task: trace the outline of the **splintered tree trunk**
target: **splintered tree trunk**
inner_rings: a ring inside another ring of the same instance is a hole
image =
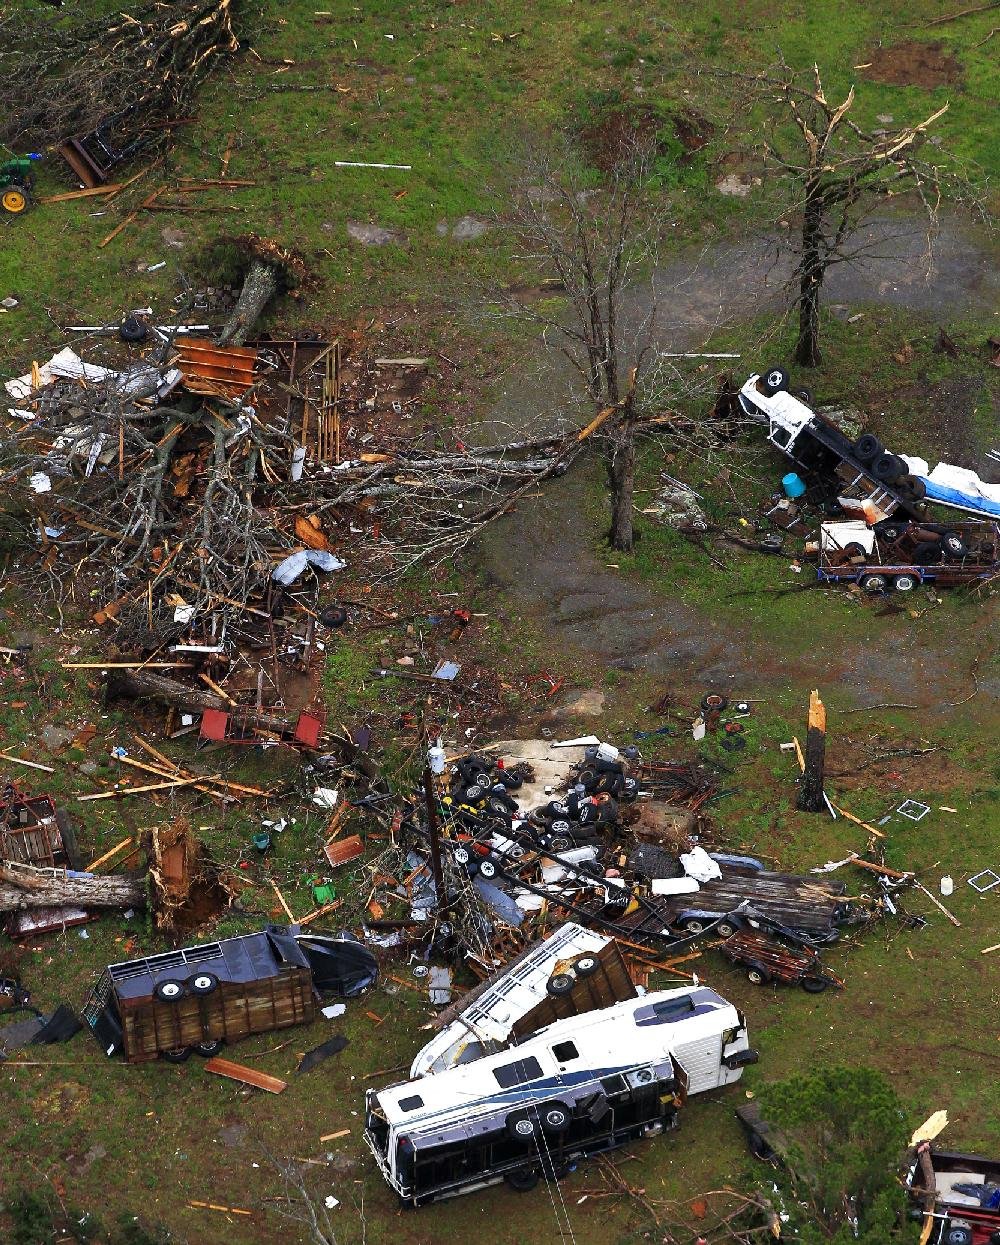
[[[635,426],[630,411],[626,412],[611,435],[606,463],[611,499],[611,523],[609,537],[612,547],[619,552],[631,552],[634,542],[633,517],[634,504],[633,500],[635,469]]]
[[[86,909],[126,909],[146,906],[145,880],[117,875],[88,878],[74,878],[54,876],[37,871],[20,868],[16,870],[0,866],[0,913],[47,907],[76,907]]]
[[[821,361],[819,342],[819,300],[825,269],[822,256],[822,205],[818,198],[807,191],[807,196],[802,229],[802,252],[800,273],[799,312],[799,331],[794,360],[800,365],[810,367],[818,366]]]
[[[289,719],[243,707],[234,708],[212,692],[191,687],[171,678],[145,670],[136,672],[118,671],[108,678],[106,686],[109,698],[121,697],[154,699],[183,711],[201,712],[205,709],[219,709],[233,714],[241,724],[276,733],[288,730],[290,726]]]
[[[279,287],[278,274],[275,268],[259,259],[253,259],[247,273],[240,295],[231,315],[217,340],[220,346],[239,346],[244,344],[269,301],[277,292]]]
[[[797,806],[800,811],[819,812],[825,809],[824,788],[826,726],[825,708],[816,689],[810,695],[807,740],[805,752],[805,768],[802,775],[797,801]]]

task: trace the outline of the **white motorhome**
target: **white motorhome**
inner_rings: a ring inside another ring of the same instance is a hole
[[[707,987],[695,986],[657,992],[553,1023],[515,1047],[442,1072],[366,1094],[365,1136],[385,1178],[406,1205],[415,1206],[503,1181],[518,1189],[530,1189],[541,1177],[558,1178],[577,1159],[675,1127],[678,1109],[687,1096],[731,1083],[741,1076],[743,1067],[758,1058],[749,1047],[746,1020],[736,1008]]]

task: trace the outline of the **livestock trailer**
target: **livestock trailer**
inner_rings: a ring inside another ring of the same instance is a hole
[[[183,948],[108,966],[103,972],[83,1010],[83,1018],[109,1057],[121,1053],[130,1064],[161,1058],[180,1063],[194,1052],[209,1058],[224,1046],[255,1034],[311,1022],[316,1014],[319,990],[333,990],[350,998],[377,980],[377,964],[371,953],[351,937],[299,932],[298,927],[267,926],[262,931],[216,942]]]

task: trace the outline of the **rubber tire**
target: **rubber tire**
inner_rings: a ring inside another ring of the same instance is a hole
[[[325,627],[333,629],[340,628],[348,622],[349,618],[348,612],[344,607],[338,606],[327,606],[318,614],[318,621]]]
[[[800,984],[805,992],[818,994],[825,991],[828,987],[830,983],[827,979],[816,977],[803,977]]]
[[[567,819],[560,818],[553,821],[549,826],[550,832],[556,835],[567,835],[571,834],[572,828],[570,823]]]
[[[813,396],[810,390],[804,387],[799,387],[791,391],[791,395],[808,406],[812,406]]]
[[[718,923],[716,927],[716,932],[719,937],[727,939],[733,936],[737,931],[737,927],[731,922],[724,920]]]
[[[938,542],[925,541],[917,544],[913,551],[912,558],[913,563],[923,566],[929,566],[938,565],[944,561],[945,556],[943,548]]]
[[[920,581],[916,575],[904,574],[895,577],[893,581],[893,590],[897,592],[908,592],[913,591],[919,585]]]
[[[463,866],[468,865],[470,858],[469,852],[465,847],[460,847],[455,849],[453,856],[454,861],[458,864]]]
[[[193,1052],[191,1047],[183,1047],[176,1050],[165,1050],[160,1052],[160,1058],[166,1062],[174,1064],[178,1064],[185,1063],[190,1057]]]
[[[153,992],[154,997],[160,1001],[174,1003],[184,997],[186,990],[183,982],[173,979],[166,979],[154,985]]]
[[[765,395],[769,397],[788,388],[789,376],[785,369],[778,366],[770,366],[760,375],[760,384]]]
[[[567,835],[554,836],[550,839],[547,850],[558,854],[572,849],[573,845],[573,840]]]
[[[867,552],[861,544],[857,542],[851,542],[844,546],[843,552],[853,558],[858,557],[867,558]]]
[[[538,1109],[538,1113],[540,1118],[543,1130],[548,1133],[559,1134],[568,1130],[571,1124],[572,1118],[570,1111],[560,1102],[552,1102]]]
[[[0,207],[8,214],[14,216],[23,214],[28,208],[30,201],[30,197],[25,187],[12,183],[0,189]]]
[[[217,976],[207,971],[194,974],[188,978],[185,984],[187,990],[193,995],[199,997],[204,997],[213,994],[220,984]]]
[[[529,1168],[505,1174],[504,1179],[505,1183],[512,1189],[518,1192],[530,1192],[538,1185],[540,1178],[540,1173],[537,1168]]]
[[[595,955],[586,954],[579,957],[574,963],[573,968],[578,978],[584,979],[591,976],[599,970],[600,966],[600,962]],[[596,862],[586,862],[592,864],[596,864]]]
[[[497,873],[497,867],[494,861],[487,859],[483,859],[480,864],[479,871],[482,877],[489,879],[496,877]]]
[[[770,975],[765,970],[752,967],[747,970],[747,979],[753,984],[762,986],[768,983],[771,979]]]
[[[905,493],[911,499],[915,501],[921,501],[925,499],[927,490],[924,480],[919,477],[912,474],[908,474],[903,477],[898,486],[900,491]]]
[[[685,933],[699,935],[705,932],[708,923],[699,918],[691,918],[681,923],[681,927]]]
[[[575,985],[575,981],[574,977],[567,973],[556,973],[551,976],[546,984],[546,993],[554,997],[560,997],[565,996],[572,992]]]
[[[225,1045],[225,1039],[219,1038],[210,1042],[197,1044],[193,1049],[195,1054],[204,1059],[214,1058],[221,1052]]]
[[[146,340],[149,335],[149,327],[134,315],[128,315],[119,326],[118,334],[120,339],[127,343],[137,344]]]
[[[852,451],[855,458],[863,464],[868,464],[874,461],[883,451],[883,447],[878,437],[871,433],[863,433],[853,444]]]
[[[708,693],[701,698],[700,707],[703,711],[712,712],[723,712],[729,705],[728,697],[722,693]]]
[[[941,541],[942,546],[946,554],[951,557],[958,558],[968,557],[969,547],[958,533],[952,531],[948,531],[942,534]]]
[[[939,1239],[946,1245],[973,1245],[974,1236],[971,1229],[962,1225],[956,1225],[948,1228],[946,1232]]]
[[[877,574],[868,574],[861,577],[858,582],[862,591],[871,595],[875,595],[884,592],[888,586],[888,581],[886,576]]]
[[[906,529],[906,524],[889,520],[885,520],[875,525],[874,530],[879,537],[888,541],[893,542],[899,539],[904,533]]]
[[[877,480],[886,484],[891,484],[907,474],[906,464],[896,455],[888,452],[884,452],[870,463],[870,474]]]
[[[539,1125],[537,1119],[522,1113],[518,1113],[507,1117],[505,1126],[508,1136],[525,1144],[534,1141],[539,1131]],[[526,1126],[531,1131],[520,1131]]]

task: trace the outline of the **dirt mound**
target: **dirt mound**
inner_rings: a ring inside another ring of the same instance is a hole
[[[907,40],[889,47],[882,47],[871,53],[866,76],[880,82],[896,85],[915,85],[928,88],[959,82],[962,77],[962,68],[954,55],[939,42],[923,43],[913,40]]]
[[[594,164],[605,171],[613,168],[623,155],[636,148],[650,147],[657,157],[672,162],[683,163],[709,142],[714,128],[709,121],[692,110],[678,111],[663,107],[628,104],[606,109],[600,117],[583,132],[584,143]]]

